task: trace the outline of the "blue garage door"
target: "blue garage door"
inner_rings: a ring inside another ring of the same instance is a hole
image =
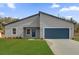
[[[69,28],[45,28],[45,38],[48,39],[68,39],[69,37]]]

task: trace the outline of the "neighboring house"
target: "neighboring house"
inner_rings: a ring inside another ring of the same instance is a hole
[[[51,15],[48,14],[43,12],[39,12],[39,13],[26,18],[24,18],[20,20],[6,24],[5,27],[5,36],[8,37],[19,37],[34,38],[38,38],[53,39],[69,39],[73,38],[74,34],[74,23],[71,22],[67,20],[63,19],[62,18]]]
[[[4,33],[1,29],[0,31],[0,38],[3,38],[4,37]]]

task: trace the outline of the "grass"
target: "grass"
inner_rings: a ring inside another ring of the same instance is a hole
[[[74,39],[74,40],[79,41],[79,36],[75,36]]]
[[[75,33],[74,36],[73,40],[79,41],[79,33]]]
[[[0,55],[52,55],[53,53],[52,52],[45,41],[43,40],[19,40],[15,39],[9,40],[2,40],[1,38],[0,43]]]

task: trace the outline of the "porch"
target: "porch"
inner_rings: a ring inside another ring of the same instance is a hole
[[[26,38],[40,38],[40,27],[24,27],[23,30],[23,37]]]

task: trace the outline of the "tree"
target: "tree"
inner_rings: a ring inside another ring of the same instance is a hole
[[[14,18],[8,17],[0,17],[0,30],[4,30],[4,26],[3,25],[14,21],[19,20]]]
[[[70,18],[70,21],[76,24],[78,23],[72,18]]]
[[[79,24],[77,24],[79,23],[75,24],[75,33],[79,33]]]

